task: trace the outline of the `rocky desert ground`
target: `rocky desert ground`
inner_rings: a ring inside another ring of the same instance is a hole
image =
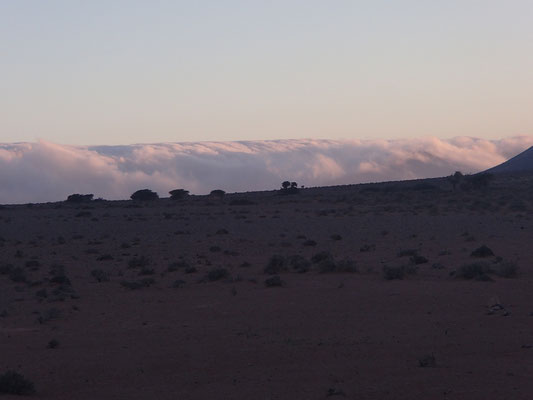
[[[448,179],[440,179],[304,189],[292,194],[276,191],[228,194],[223,197],[190,196],[181,200],[65,202],[1,206],[0,215],[0,391],[25,393],[40,399],[370,399],[533,399],[533,175],[498,175],[488,185],[453,188]]]

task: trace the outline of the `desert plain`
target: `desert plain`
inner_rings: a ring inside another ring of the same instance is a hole
[[[501,174],[483,188],[454,188],[447,179],[439,179],[303,189],[289,195],[280,190],[227,194],[223,197],[189,196],[181,200],[61,202],[42,204],[5,205],[0,208],[0,373],[16,371],[34,384],[34,398],[43,399],[440,399],[533,399],[533,175]]]

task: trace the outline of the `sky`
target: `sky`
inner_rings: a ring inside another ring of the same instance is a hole
[[[0,0],[0,143],[29,142],[68,145],[124,145],[138,143],[240,141],[303,139],[391,140],[430,137],[442,139],[469,136],[488,140],[533,134],[533,4],[532,0],[362,1],[286,0],[281,1],[229,0],[168,1],[160,0]]]

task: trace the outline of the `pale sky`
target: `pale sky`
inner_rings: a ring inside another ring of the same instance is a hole
[[[264,1],[244,0],[182,1],[144,0],[0,0],[0,142],[34,141],[40,139],[63,144],[122,144],[152,142],[214,141],[304,138],[347,139],[403,138],[427,136],[446,138],[463,135],[490,138],[533,134],[533,0],[408,0],[328,1],[302,0]]]

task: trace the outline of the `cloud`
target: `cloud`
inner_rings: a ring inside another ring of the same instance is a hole
[[[205,194],[214,189],[222,189],[231,192],[275,189],[285,180],[295,181],[306,186],[318,186],[445,176],[459,170],[465,173],[478,172],[500,163],[533,145],[533,136],[518,136],[497,140],[490,140],[468,137],[460,137],[444,140],[432,137],[396,140],[292,140],[142,144],[118,146],[68,146],[45,142],[0,144],[0,203],[44,202],[62,200],[72,193],[89,193],[108,199],[125,199],[137,189],[149,188],[164,196],[172,189],[185,188],[196,194]]]

